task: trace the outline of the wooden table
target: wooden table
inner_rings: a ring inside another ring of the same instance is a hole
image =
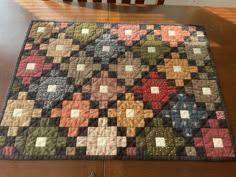
[[[235,55],[236,47],[236,9],[204,7],[166,6],[132,6],[122,5],[118,6],[114,5],[100,4],[79,3],[65,4],[60,1],[22,0],[1,0],[0,5],[0,71],[0,108],[2,106],[13,71],[18,56],[28,27],[32,19],[53,20],[82,21],[136,22],[176,24],[197,24],[204,25],[207,31],[221,84],[223,93],[230,118],[231,125],[233,129],[234,135],[236,135],[236,78],[236,59]],[[184,161],[87,161],[58,161],[0,161],[0,177],[85,177],[89,176],[90,172],[94,171],[98,177],[148,177],[152,176],[161,177],[233,177],[235,172],[236,162],[218,162]]]

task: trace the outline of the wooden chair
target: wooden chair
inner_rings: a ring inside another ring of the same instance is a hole
[[[163,5],[165,0],[76,0],[79,2],[94,2],[109,3],[125,4],[138,4],[153,5]],[[67,1],[74,1],[72,0],[62,0],[66,2]]]

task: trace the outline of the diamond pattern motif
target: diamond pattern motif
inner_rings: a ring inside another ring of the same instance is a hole
[[[62,22],[44,22],[34,21],[31,26],[23,48],[12,84],[0,120],[0,159],[7,159],[147,159],[183,159],[212,160],[235,159],[234,143],[231,138],[226,114],[210,53],[208,43],[203,27],[191,25],[125,24],[108,23]]]

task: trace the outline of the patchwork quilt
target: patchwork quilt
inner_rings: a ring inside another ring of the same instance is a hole
[[[204,28],[200,26],[190,25],[129,24],[105,23],[33,21],[30,27],[20,54],[6,101],[1,112],[0,125],[0,159],[139,159],[143,160],[154,159],[218,160],[236,159],[233,140],[229,127],[228,120],[210,51]]]

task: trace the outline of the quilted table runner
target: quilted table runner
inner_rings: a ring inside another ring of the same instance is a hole
[[[200,26],[188,25],[131,24],[106,23],[33,21],[28,32],[16,66],[13,79],[0,117],[0,159],[146,159],[175,159],[198,160],[229,160],[235,159],[234,145],[221,93],[204,28]]]

